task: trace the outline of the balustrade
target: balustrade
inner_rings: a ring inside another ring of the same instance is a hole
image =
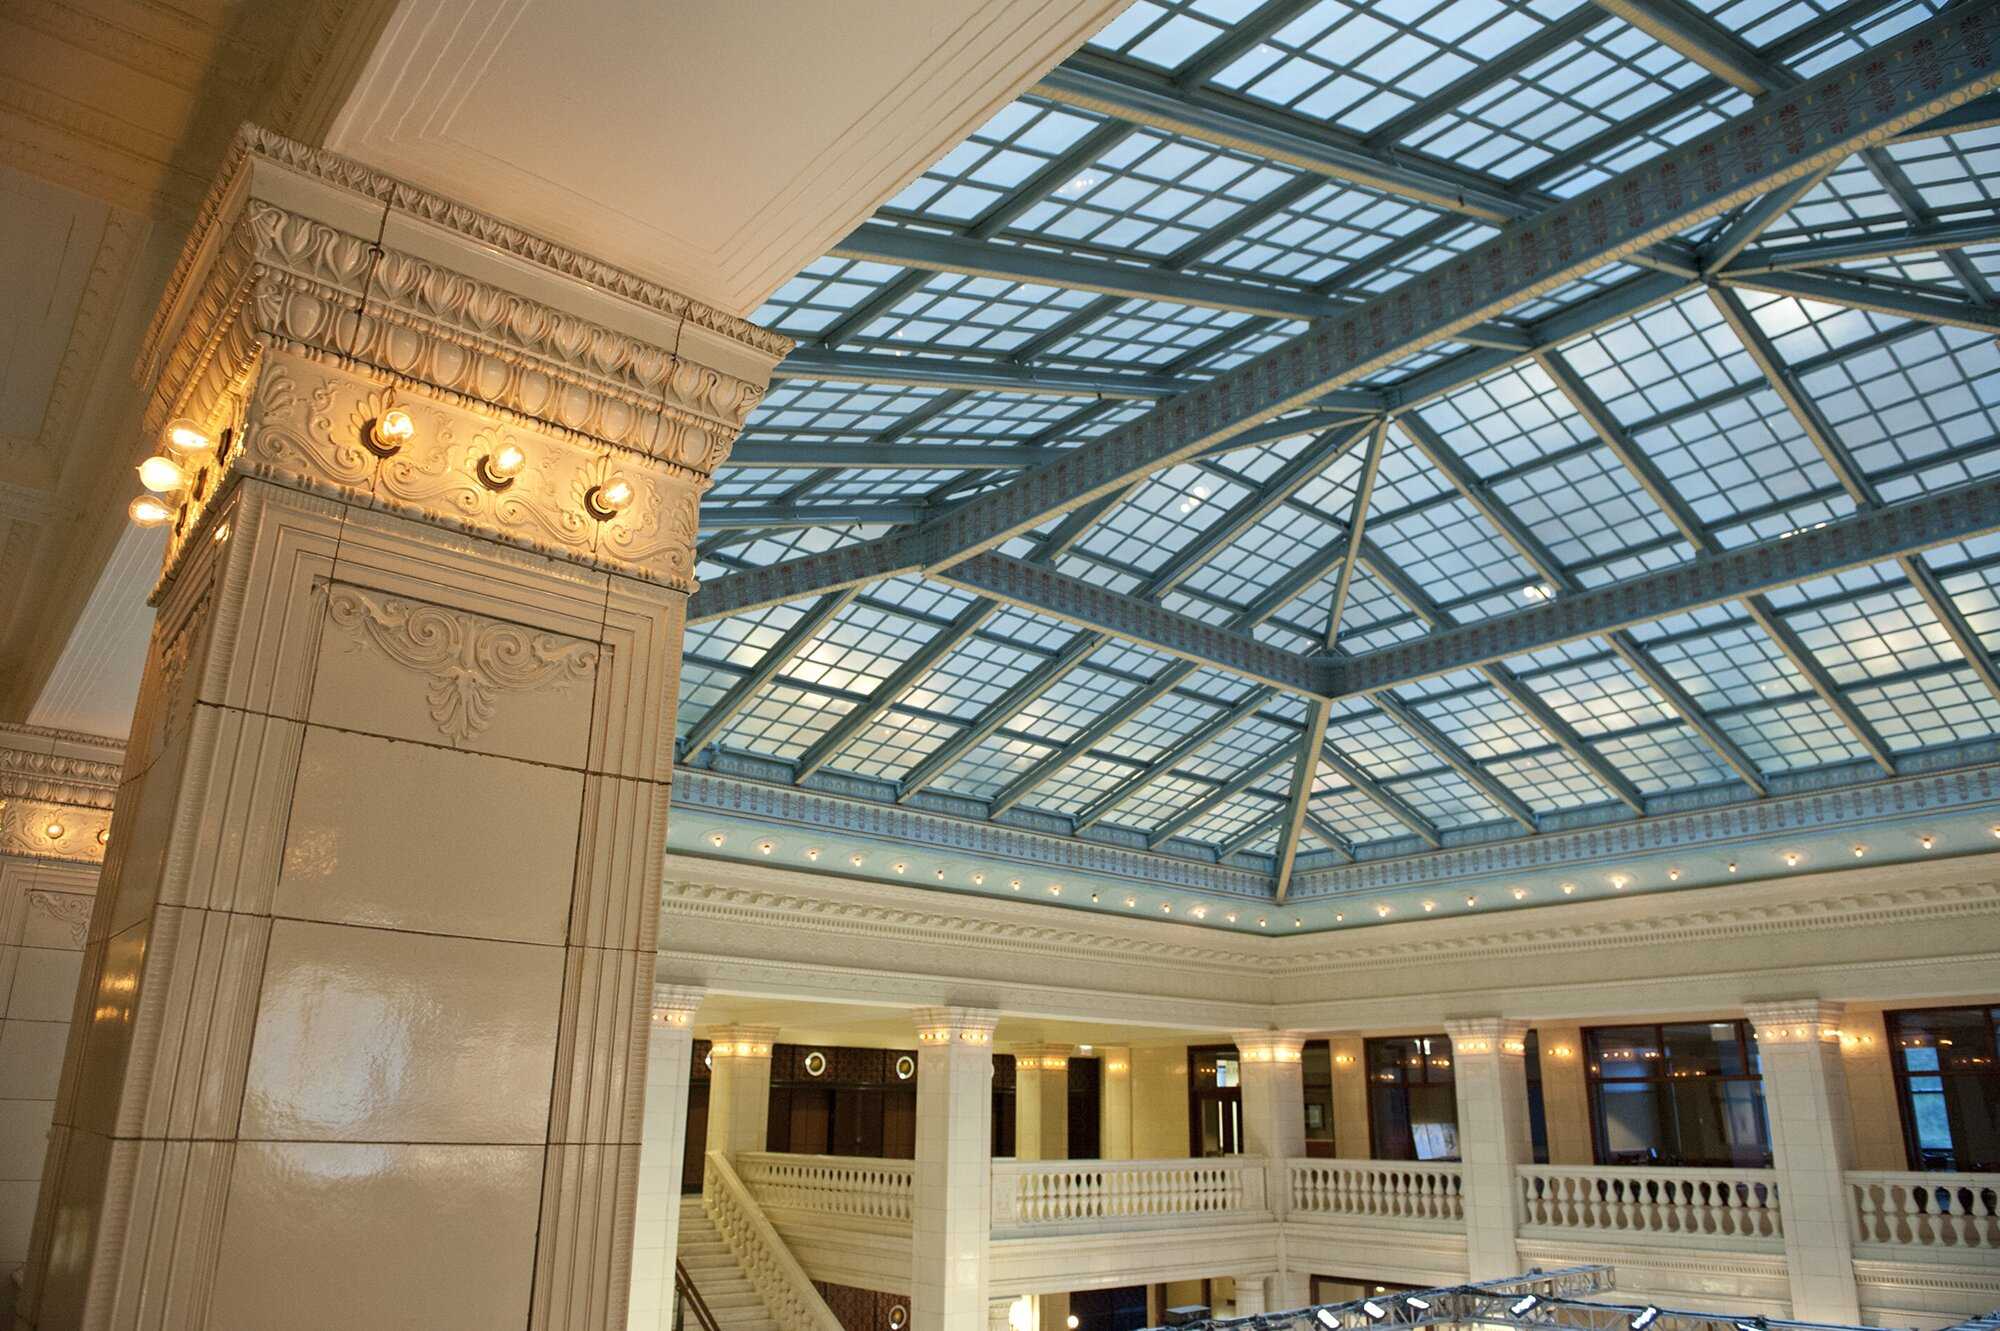
[[[913,1162],[906,1160],[759,1152],[738,1154],[735,1164],[739,1176],[763,1206],[820,1214],[908,1223],[911,1217]]]
[[[726,1158],[712,1151],[706,1157],[702,1204],[728,1249],[777,1324],[789,1331],[845,1331]]]
[[[1268,1217],[1262,1158],[1240,1156],[1199,1160],[997,1162],[993,1163],[992,1224],[995,1235],[1077,1230],[1100,1231],[1153,1227],[1189,1217]]]
[[[1856,1244],[1882,1244],[1908,1249],[2000,1251],[2000,1175],[1920,1172],[1849,1172],[1846,1179],[1852,1234]]]
[[[1517,1168],[1522,1226],[1565,1232],[1610,1235],[1675,1235],[1725,1238],[1740,1242],[1763,1241],[1774,1247],[1781,1243],[1783,1231],[1775,1175],[1761,1170],[1536,1165]]]
[[[1294,1214],[1386,1219],[1429,1228],[1454,1228],[1463,1221],[1463,1204],[1460,1168],[1457,1163],[1403,1162],[1338,1159],[1304,1159],[1289,1161],[1291,1205]]]

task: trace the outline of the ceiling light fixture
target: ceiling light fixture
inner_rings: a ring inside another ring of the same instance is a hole
[[[155,455],[145,459],[137,468],[139,479],[145,489],[157,495],[171,495],[178,494],[187,487],[189,478],[186,472],[178,463],[164,456]]]
[[[165,431],[166,446],[175,453],[184,456],[207,451],[211,444],[209,436],[192,419],[181,417],[170,422]]]

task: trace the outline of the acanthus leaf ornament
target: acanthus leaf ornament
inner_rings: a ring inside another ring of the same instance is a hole
[[[429,676],[426,698],[431,718],[448,741],[461,744],[484,732],[495,718],[500,694],[562,687],[591,678],[600,654],[596,644],[392,596],[374,597],[352,586],[338,585],[329,590],[329,618],[357,643],[371,645],[396,663]]]

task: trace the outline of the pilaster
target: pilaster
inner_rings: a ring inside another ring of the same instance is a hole
[[[675,1308],[674,1266],[677,1253],[693,1043],[693,1017],[706,991],[699,988],[655,984],[649,1029],[646,1089],[635,1216],[631,1298],[626,1325],[629,1331],[673,1331]]]
[[[1068,1063],[1073,1047],[1062,1043],[1042,1043],[1017,1046],[1014,1050],[1016,1092],[1015,1157],[1022,1160],[1055,1160],[1068,1158]]]
[[[991,1222],[991,1114],[992,1038],[997,1012],[958,1006],[918,1009],[914,1014],[918,1043],[918,1107],[912,1206],[912,1325],[927,1331],[984,1331],[993,1312],[988,1295],[988,1265]]]
[[[1540,1024],[1536,1027],[1543,1103],[1550,1163],[1556,1165],[1588,1165],[1595,1162],[1581,1026]]]
[[[1335,1035],[1328,1038],[1332,1085],[1335,1155],[1340,1158],[1369,1159],[1371,1150],[1364,1039],[1357,1035]]]
[[[1525,1023],[1494,1017],[1447,1020],[1444,1030],[1451,1039],[1461,1162],[1461,1175],[1470,1278],[1478,1282],[1520,1273],[1516,1240],[1518,1210],[1516,1168],[1532,1159],[1524,1054]]]
[[[29,1328],[216,1328],[348,1324],[615,1326],[626,1318],[682,622],[693,579],[696,504],[785,345],[745,323],[339,158],[246,128],[234,142],[146,338],[144,437],[159,446],[174,488],[154,625],[57,1103],[24,1310]]]
[[[1134,1159],[1132,1103],[1132,1051],[1128,1046],[1102,1048],[1102,1070],[1100,1112],[1100,1156],[1108,1160]]]
[[[1240,1317],[1267,1312],[1264,1277],[1256,1274],[1238,1275],[1234,1280],[1234,1315]]]
[[[1243,1154],[1263,1157],[1267,1167],[1267,1198],[1274,1212],[1281,1215],[1289,1209],[1289,1173],[1285,1162],[1306,1156],[1305,1140],[1302,1051],[1306,1036],[1298,1032],[1248,1031],[1235,1033],[1242,1085]]]
[[[1845,1077],[1840,1065],[1841,1005],[1816,998],[1750,1004],[1745,1007],[1757,1040],[1766,1113],[1781,1204],[1793,1318],[1851,1325],[1860,1321],[1844,1188],[1851,1141]]]
[[[733,1160],[739,1153],[763,1151],[767,1148],[772,1054],[778,1033],[777,1027],[737,1025],[714,1029],[709,1033],[711,1058],[707,1150],[720,1152]]]

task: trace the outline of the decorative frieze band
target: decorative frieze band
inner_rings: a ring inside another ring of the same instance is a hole
[[[117,745],[97,737],[0,723],[0,853],[93,864],[102,863],[108,841],[112,806],[120,776],[123,754]]]

